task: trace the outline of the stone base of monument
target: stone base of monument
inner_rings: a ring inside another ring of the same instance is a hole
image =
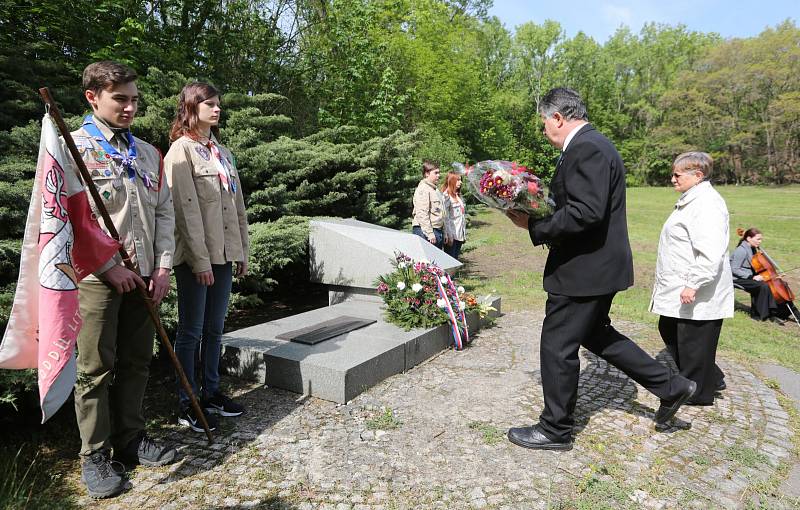
[[[374,300],[356,298],[300,314],[228,333],[222,339],[223,349],[220,368],[225,373],[264,383],[271,386],[340,403],[344,403],[388,377],[406,371],[451,345],[451,332],[448,325],[407,331],[385,321],[383,317],[382,303]],[[296,330],[308,330],[309,326],[339,318],[344,316],[376,320],[372,324],[312,345],[279,339],[277,337]],[[474,313],[468,316],[469,331],[473,335],[481,326],[478,316]],[[490,303],[497,311],[490,313],[496,317],[500,312],[500,298],[496,297]],[[462,355],[469,355],[468,345]]]

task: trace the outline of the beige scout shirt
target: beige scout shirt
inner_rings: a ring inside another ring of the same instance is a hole
[[[188,263],[194,274],[211,270],[211,265],[237,261],[246,261],[249,253],[248,227],[241,183],[231,153],[212,138],[221,154],[227,161],[231,170],[231,179],[237,186],[235,194],[225,190],[221,184],[211,151],[204,145],[184,135],[173,143],[164,159],[167,182],[173,193],[176,218],[175,233],[176,243],[174,264]]]
[[[442,204],[442,198],[435,185],[423,178],[418,185],[414,194],[413,201],[413,211],[412,226],[419,226],[427,237],[434,237],[433,229],[437,228],[441,229],[444,224],[444,212]]]
[[[161,158],[160,152],[153,146],[138,138],[134,138],[137,152],[136,168],[147,173],[154,186],[149,190],[138,175],[132,181],[123,167],[108,157],[99,143],[82,128],[71,133],[73,138],[115,227],[120,235],[120,239],[133,264],[144,277],[150,276],[156,267],[171,269],[174,249],[174,213],[170,191],[167,185],[162,185]],[[95,124],[113,147],[124,153],[127,149],[127,141],[123,135],[116,136],[113,130],[95,115]],[[122,264],[121,257],[117,254],[87,279],[97,280],[97,276],[114,266]],[[103,229],[107,231],[95,203],[90,199],[92,211],[96,214]]]

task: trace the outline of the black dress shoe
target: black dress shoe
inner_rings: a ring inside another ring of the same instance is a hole
[[[721,379],[717,384],[715,390],[718,392],[726,390],[727,387],[725,382],[723,378],[722,380]]]
[[[573,446],[573,441],[568,441],[564,442],[560,441],[554,441],[549,438],[540,430],[538,426],[529,426],[527,427],[520,427],[510,428],[508,432],[508,437],[509,441],[519,446],[532,449],[555,450],[570,450]]]
[[[713,400],[709,401],[702,401],[691,399],[690,399],[686,401],[684,405],[693,406],[711,406],[715,405]]]
[[[678,410],[686,401],[690,399],[697,389],[697,384],[693,381],[689,381],[688,388],[671,403],[665,404],[663,400],[658,410],[656,411],[654,420],[657,426],[663,426],[676,414]]]

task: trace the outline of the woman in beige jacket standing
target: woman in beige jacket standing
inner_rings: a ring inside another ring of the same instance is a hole
[[[164,160],[166,178],[172,194],[175,211],[175,243],[174,268],[177,284],[179,320],[175,344],[175,351],[196,394],[201,396],[203,409],[212,428],[217,422],[208,413],[226,416],[238,416],[244,412],[243,406],[219,392],[219,364],[222,333],[230,295],[233,275],[238,277],[246,275],[249,246],[247,221],[241,184],[232,154],[219,143],[220,94],[213,86],[203,83],[192,83],[184,87],[180,95],[178,109],[170,135],[173,142]],[[180,413],[179,423],[199,432],[204,431],[189,404],[189,397],[179,388]],[[200,388],[195,380],[195,364],[199,345],[203,377]]]

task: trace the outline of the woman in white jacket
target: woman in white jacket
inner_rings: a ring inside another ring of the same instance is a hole
[[[671,181],[675,190],[681,194],[672,213],[666,221],[660,236],[654,288],[650,306],[651,311],[660,315],[659,331],[681,374],[697,383],[697,391],[687,403],[695,405],[712,405],[715,393],[725,388],[724,375],[714,361],[723,319],[733,316],[734,303],[731,271],[727,251],[729,239],[729,214],[724,200],[708,181],[713,167],[713,159],[705,152],[688,152],[678,156],[674,161]]]

